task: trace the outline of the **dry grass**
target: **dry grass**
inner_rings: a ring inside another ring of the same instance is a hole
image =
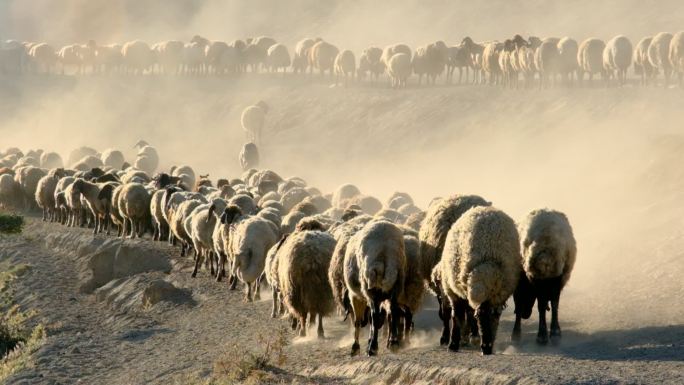
[[[22,311],[19,306],[13,303],[13,292],[11,282],[29,270],[31,266],[24,264],[19,264],[9,267],[0,265],[0,295],[2,299],[1,310],[4,314],[0,318],[0,356],[2,360],[0,364],[0,382],[4,382],[9,376],[31,365],[31,354],[37,350],[45,341],[46,333],[44,326],[39,324],[32,328],[27,326],[28,321],[35,317],[36,311]]]
[[[14,214],[10,214],[0,213],[0,234],[16,234],[21,233],[24,225],[24,217]]]

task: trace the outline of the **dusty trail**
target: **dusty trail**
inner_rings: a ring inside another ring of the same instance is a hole
[[[269,319],[268,289],[263,292],[263,300],[252,304],[243,303],[241,292],[230,292],[224,284],[214,283],[204,271],[195,279],[190,278],[190,260],[179,258],[175,249],[148,241],[133,243],[141,258],[151,251],[161,251],[172,259],[174,267],[170,273],[143,273],[133,279],[144,280],[160,277],[191,292],[192,300],[182,304],[160,303],[148,308],[143,307],[138,292],[120,288],[119,299],[109,304],[97,300],[98,296],[79,293],[79,259],[60,250],[48,250],[42,236],[48,232],[59,238],[75,232],[75,250],[92,241],[93,236],[81,229],[68,229],[52,224],[44,224],[32,219],[22,236],[1,239],[2,257],[31,264],[32,270],[18,281],[16,297],[22,306],[40,310],[39,319],[49,326],[48,342],[35,355],[36,367],[10,379],[7,383],[46,383],[50,384],[87,383],[133,384],[178,382],[190,375],[203,376],[211,372],[214,362],[230,349],[250,350],[257,345],[257,336],[274,336],[277,329],[286,326],[286,322]],[[498,339],[499,354],[492,357],[481,357],[472,347],[454,355],[437,346],[436,316],[429,303],[417,319],[417,332],[413,346],[400,354],[393,354],[383,351],[376,360],[363,357],[349,358],[350,333],[337,317],[326,320],[326,341],[296,338],[286,350],[287,360],[276,378],[287,379],[315,376],[311,381],[315,383],[367,383],[381,380],[389,384],[425,381],[432,383],[540,383],[560,384],[579,383],[606,384],[620,383],[677,384],[684,381],[684,326],[642,328],[586,333],[576,330],[573,309],[582,300],[569,290],[564,310],[564,338],[561,347],[538,348],[533,344],[535,328],[530,321],[526,325],[525,344],[515,349],[506,341],[511,325],[510,308],[505,311]]]

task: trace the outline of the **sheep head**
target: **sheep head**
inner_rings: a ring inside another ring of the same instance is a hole
[[[232,205],[229,206],[224,209],[223,215],[222,213],[221,218],[221,223],[225,225],[227,224],[231,224],[235,219],[239,217],[243,214],[241,210],[238,206]]]
[[[492,355],[494,343],[503,306],[494,306],[486,300],[475,309],[475,315],[480,333],[481,339],[481,350],[483,355]]]

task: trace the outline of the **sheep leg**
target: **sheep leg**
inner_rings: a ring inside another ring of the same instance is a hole
[[[191,275],[192,278],[195,278],[197,274],[198,270],[202,260],[201,255],[200,257],[199,253],[195,259],[195,263],[193,271]]]
[[[322,314],[318,314],[318,319],[317,336],[319,339],[323,339],[325,338],[324,335],[323,320],[323,316]]]
[[[368,356],[373,356],[377,355],[378,349],[378,338],[379,330],[384,322],[383,315],[380,309],[380,301],[374,299],[371,303],[371,324],[369,336],[368,347],[367,352]]]
[[[214,253],[210,251],[208,254],[209,254],[210,268],[210,273],[213,277],[215,273],[214,264]],[[218,270],[218,265],[217,268]]]
[[[493,344],[496,330],[492,326],[493,317],[492,314],[492,305],[487,301],[480,304],[476,310],[477,323],[481,332],[481,336],[482,336],[480,345],[482,354],[485,355],[491,355],[493,352]]]
[[[247,302],[253,302],[252,293],[252,284],[250,283],[246,283],[246,293],[244,301]]]
[[[352,346],[351,352],[351,356],[355,356],[359,354],[360,350],[360,346],[359,341],[361,328],[365,325],[366,321],[365,322],[367,307],[366,302],[355,297],[350,298],[351,302],[352,313],[352,317],[354,328],[354,342]]]
[[[391,319],[390,317],[389,329],[390,333],[389,334],[388,346],[391,350],[396,351],[400,346],[401,341],[399,337],[399,326],[402,312],[395,297],[391,299],[390,307]]]
[[[223,276],[225,276],[225,265],[226,257],[223,253],[219,253],[219,260],[217,263],[217,267],[216,282],[221,282]]]
[[[262,298],[260,296],[261,278],[257,278],[257,279],[254,283],[254,300],[258,301]]]
[[[452,318],[450,342],[448,348],[451,351],[456,352],[460,349],[461,329],[465,320],[465,316],[467,301],[460,298],[458,298],[452,303],[452,307],[451,318]]]
[[[479,345],[480,339],[479,330],[478,328],[477,319],[475,318],[474,311],[469,305],[466,305],[466,325],[468,330],[469,338],[469,343],[475,346]]]
[[[279,298],[277,290],[274,288],[272,288],[272,309],[271,318],[277,318],[277,316],[279,312]]]
[[[537,299],[538,303],[539,321],[539,327],[536,341],[539,344],[543,345],[547,344],[548,340],[548,333],[546,319],[546,313],[548,306],[548,299],[546,294],[539,293]]]
[[[404,309],[404,318],[403,316],[404,323],[403,328],[404,326],[404,337],[402,343],[403,346],[407,346],[410,345],[410,337],[413,325],[413,316],[412,312],[408,309]]]
[[[449,344],[450,336],[450,319],[452,311],[451,307],[447,299],[443,298],[438,298],[439,306],[438,314],[443,323],[443,327],[442,334],[440,338],[440,346],[445,346]]]
[[[560,340],[561,336],[561,330],[558,319],[558,314],[559,300],[561,289],[561,277],[557,277],[559,278],[553,279],[551,292],[550,298],[551,306],[551,317],[550,336],[552,343],[556,343]]]
[[[306,337],[307,321],[307,319],[306,314],[299,318],[298,332],[299,330],[299,337]]]

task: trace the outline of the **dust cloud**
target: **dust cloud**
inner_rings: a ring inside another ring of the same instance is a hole
[[[385,199],[394,191],[408,191],[423,209],[433,197],[461,193],[479,193],[518,220],[533,208],[548,207],[566,212],[574,228],[579,250],[576,268],[561,301],[561,320],[570,319],[577,330],[615,329],[681,323],[684,317],[680,299],[684,296],[684,207],[680,201],[684,190],[684,136],[682,132],[684,93],[674,89],[600,89],[506,90],[490,87],[453,87],[411,88],[397,93],[381,85],[356,85],[346,89],[330,87],[330,79],[248,74],[242,78],[142,77],[0,76],[0,147],[42,148],[59,151],[66,160],[69,150],[82,145],[120,149],[133,158],[132,144],[143,138],[159,149],[163,167],[186,163],[214,178],[240,176],[237,154],[245,139],[238,121],[243,108],[261,99],[271,106],[261,148],[262,165],[287,176],[297,175],[328,193],[341,183],[355,183],[366,193]],[[321,36],[343,48],[360,50],[367,46],[404,42],[414,46],[441,38],[454,45],[467,34],[478,40],[503,39],[515,33],[575,37],[627,35],[634,41],[662,30],[681,30],[682,1],[525,1],[520,2],[410,1],[396,2],[295,0],[291,2],[267,1],[71,1],[33,0],[0,3],[0,38],[51,42],[56,46],[77,41],[119,42],[137,38],[152,42],[168,39],[189,40],[194,34],[224,40],[269,34],[291,47],[303,36]]]

